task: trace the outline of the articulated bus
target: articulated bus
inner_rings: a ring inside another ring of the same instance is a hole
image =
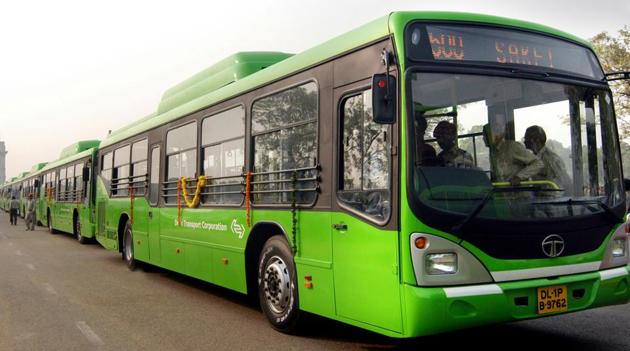
[[[94,190],[93,182],[90,181],[93,167],[96,161],[97,148],[101,142],[97,140],[84,140],[71,145],[63,149],[58,160],[51,162],[41,169],[38,175],[38,182],[40,189],[36,211],[37,221],[46,225],[51,233],[63,232],[73,234],[81,244],[85,244],[95,237],[95,233]]]
[[[273,328],[292,333],[302,324],[306,311],[393,337],[415,337],[482,325],[554,315],[627,302],[630,298],[624,186],[614,108],[606,77],[588,41],[539,24],[483,15],[437,12],[395,12],[299,54],[260,52],[235,54],[166,91],[155,113],[108,135],[93,154],[91,176],[88,155],[75,165],[73,176],[84,166],[85,180],[94,190],[92,222],[98,243],[120,254],[131,270],[141,261],[257,297]],[[70,168],[53,163],[43,169],[44,184],[57,184],[56,201]],[[59,213],[51,211],[47,223],[57,224]],[[46,179],[47,169],[56,172]]]

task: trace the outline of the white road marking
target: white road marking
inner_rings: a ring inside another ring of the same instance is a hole
[[[57,293],[53,286],[52,285],[48,283],[44,283],[43,285],[46,291],[50,293],[51,294],[56,295]]]
[[[86,338],[93,344],[97,346],[102,346],[105,344],[104,343],[96,333],[88,326],[86,322],[82,321],[80,321],[76,323],[77,327]]]
[[[30,264],[26,264],[27,268],[29,268],[31,270],[35,271],[36,269],[34,265],[29,263]]]

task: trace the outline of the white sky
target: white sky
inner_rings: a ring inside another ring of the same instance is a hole
[[[484,13],[538,22],[587,38],[603,31],[615,32],[627,25],[630,18],[630,0],[569,1],[532,0],[522,1],[407,1],[403,0],[333,1],[327,0],[305,1],[148,1],[144,0],[74,1],[67,0],[45,1],[7,1],[0,7],[0,137],[7,144],[7,178],[30,169],[33,164],[56,159],[62,148],[79,140],[104,138],[108,130],[114,130],[155,110],[163,92],[170,87],[237,51],[272,51],[299,52],[395,10],[442,10]]]

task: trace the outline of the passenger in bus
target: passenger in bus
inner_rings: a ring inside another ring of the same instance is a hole
[[[544,163],[544,167],[538,174],[534,175],[533,179],[540,180],[548,180],[552,181],[562,189],[570,189],[571,184],[571,180],[566,170],[564,163],[560,157],[550,149],[546,147],[546,134],[543,128],[534,124],[525,130],[524,140],[525,146],[535,154]]]
[[[495,121],[492,126],[489,124],[484,125],[483,130],[484,143],[490,148],[491,162],[493,175],[492,180],[496,182],[508,182],[513,186],[519,185],[521,181],[530,179],[534,176],[540,173],[544,166],[543,162],[530,151],[526,149],[523,145],[513,140],[506,140],[506,128],[505,124]]]
[[[445,166],[465,168],[472,168],[474,164],[472,156],[467,152],[456,145],[457,133],[457,129],[455,125],[447,121],[440,121],[433,131],[433,137],[437,140],[438,144],[442,150],[437,156],[438,160],[441,165]]]
[[[428,166],[435,166],[439,164],[435,148],[429,144],[425,143],[424,139],[427,127],[427,122],[425,117],[420,113],[416,113],[415,116],[416,145],[416,155],[417,159],[416,163],[419,165]]]

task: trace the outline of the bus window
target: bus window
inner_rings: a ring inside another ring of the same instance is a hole
[[[169,131],[166,140],[167,164],[167,188],[169,189],[166,194],[166,203],[176,203],[177,199],[177,182],[183,177],[189,179],[196,178],[197,152],[197,123],[190,123]]]
[[[112,169],[113,153],[109,152],[103,156],[102,160],[102,164],[101,177],[106,188],[109,191],[111,187],[112,173]]]
[[[291,204],[295,198],[296,203],[312,203],[316,197],[316,191],[308,191],[315,188],[315,172],[317,152],[318,89],[316,83],[310,82],[260,99],[254,102],[252,109],[252,132],[254,147],[254,181],[255,185],[253,191],[253,201],[259,203],[282,204]],[[301,191],[296,193],[291,190],[294,186]],[[294,175],[296,179],[295,184],[290,181]]]
[[[129,178],[130,164],[129,166],[130,158],[130,146],[128,145],[123,147],[119,148],[114,151],[113,169],[112,176],[112,195],[126,196],[128,194]]]
[[[204,119],[202,123],[202,139],[203,173],[208,178],[206,184],[214,186],[208,188],[208,195],[203,196],[202,202],[212,204],[241,204],[243,197],[241,184],[244,162],[245,111],[243,105],[238,107],[222,112]]]
[[[140,196],[144,196],[145,189],[147,170],[148,139],[146,139],[136,142],[132,145],[131,166],[131,185],[133,188],[134,194]]]
[[[74,187],[74,166],[71,166],[66,168],[66,179],[67,177],[66,186],[66,192],[65,199],[68,201],[73,201],[75,200]]]
[[[151,158],[151,163],[150,186],[150,203],[154,205],[158,204],[159,196],[159,183],[160,161],[160,146],[157,146],[152,149]]]
[[[390,126],[373,123],[371,103],[371,91],[368,90],[359,95],[349,97],[343,102],[342,113],[342,130],[340,152],[340,175],[342,180],[339,185],[338,197],[342,203],[380,222],[389,218],[391,194],[390,189],[391,155],[388,138]]]

